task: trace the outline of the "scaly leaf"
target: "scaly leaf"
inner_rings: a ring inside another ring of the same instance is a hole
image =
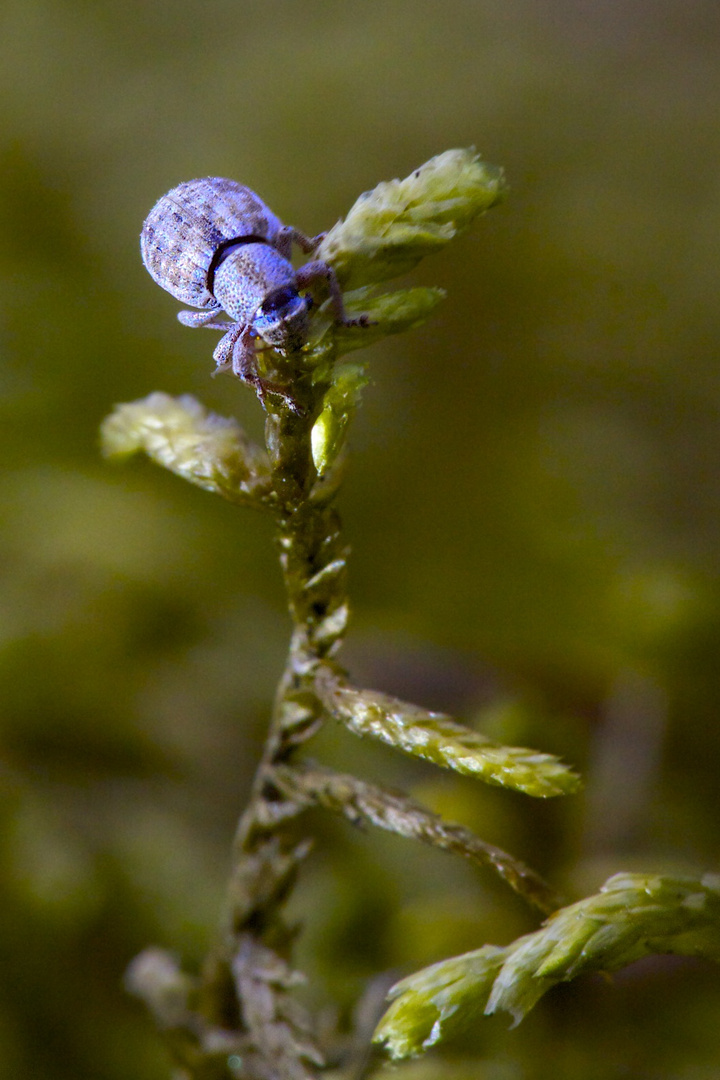
[[[271,487],[266,455],[249,441],[237,421],[220,417],[208,411],[190,395],[174,398],[159,391],[135,402],[118,405],[102,424],[101,437],[103,451],[107,457],[121,459],[142,451],[158,464],[206,490],[218,493],[233,502],[258,504]]]
[[[598,893],[557,911],[534,933],[521,937],[505,948],[486,945],[476,951],[442,961],[420,971],[396,984],[388,995],[392,1002],[376,1030],[374,1041],[384,1044],[392,1057],[401,1058],[419,1054],[466,1027],[481,1013],[508,1012],[517,1024],[551,987],[584,973],[616,970],[653,953],[699,956],[720,962],[720,876],[707,874],[703,877],[622,874],[611,876]]]
[[[383,281],[406,273],[423,257],[439,250],[457,235],[467,229],[475,218],[500,201],[506,191],[503,170],[482,161],[473,148],[449,150],[433,158],[404,179],[384,182],[359,197],[347,215],[330,230],[317,250],[317,257],[326,261],[333,267],[342,285],[351,288]]]
[[[477,778],[536,797],[543,798],[573,793],[579,789],[581,778],[555,756],[525,748],[498,745],[485,736],[462,725],[444,714],[428,711],[381,693],[356,689],[346,685],[333,673],[324,668],[317,676],[316,684],[320,698],[329,712],[355,734],[375,738],[408,754]]]

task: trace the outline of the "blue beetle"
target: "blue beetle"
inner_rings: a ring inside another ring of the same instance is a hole
[[[297,350],[306,342],[312,298],[299,292],[322,278],[328,288],[336,320],[345,325],[368,325],[367,316],[351,319],[346,316],[339,284],[332,268],[322,260],[311,261],[296,271],[290,261],[293,241],[306,255],[315,251],[325,234],[312,238],[281,222],[252,190],[230,179],[210,177],[180,184],[158,200],[145,221],[141,235],[141,251],[144,264],[154,280],[176,298],[199,311],[181,311],[177,316],[185,326],[214,328],[226,331],[213,354],[218,370],[229,370],[254,387],[262,401],[267,393],[280,393],[293,408],[292,397],[280,388],[265,382],[257,372],[255,360],[257,338],[283,354]],[[215,322],[223,309],[233,322]]]

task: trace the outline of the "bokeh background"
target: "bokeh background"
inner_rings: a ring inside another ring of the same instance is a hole
[[[254,187],[283,219],[311,233],[330,226],[367,187],[409,171],[442,149],[472,144],[506,170],[512,194],[474,230],[414,272],[415,282],[446,286],[450,296],[428,327],[375,348],[341,505],[351,545],[354,618],[345,658],[356,680],[462,716],[503,738],[561,753],[585,772],[585,794],[550,805],[479,787],[328,729],[311,749],[317,758],[402,787],[529,861],[575,899],[618,870],[718,871],[720,777],[720,374],[720,8],[715,0],[367,0],[354,4],[281,0],[5,0],[0,11],[2,399],[0,403],[2,793],[0,797],[0,1075],[15,1080],[161,1080],[170,1066],[141,1007],[124,993],[121,975],[134,953],[153,942],[175,950],[192,970],[211,941],[226,879],[230,839],[259,750],[289,631],[268,522],[192,488],[145,462],[111,467],[98,455],[97,426],[114,404],[153,392],[188,393],[261,433],[255,396],[228,377],[210,380],[212,339],[176,322],[177,305],[143,271],[136,242],[145,213],[169,186],[200,175],[228,175]],[[310,996],[347,1014],[374,973],[401,973],[486,942],[505,943],[538,923],[516,898],[479,871],[392,837],[362,834],[319,813],[310,821],[319,838],[291,910],[306,925],[297,961],[311,976]],[[560,987],[515,1031],[502,1020],[479,1021],[463,1040],[397,1073],[408,1080],[566,1080],[617,1077],[704,1080],[720,1076],[720,980],[711,965],[654,959],[617,976]]]

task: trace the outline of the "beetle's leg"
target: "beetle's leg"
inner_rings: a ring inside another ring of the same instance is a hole
[[[325,278],[336,321],[345,326],[370,326],[371,322],[367,314],[363,314],[354,318],[347,316],[345,309],[341,290],[334,270],[325,262],[319,260],[308,263],[297,271],[296,278],[298,287],[302,288],[321,278]]]
[[[240,326],[240,332],[234,337],[231,360],[232,373],[251,385],[256,386],[259,379],[256,369],[255,358],[255,337],[249,325]]]
[[[325,231],[312,238],[291,226],[283,226],[279,233],[275,242],[275,246],[279,253],[289,260],[291,258],[292,246],[293,242],[306,254],[312,253],[319,245],[326,235]]]
[[[286,389],[274,383],[266,381],[259,375],[256,365],[256,338],[250,327],[244,324],[234,324],[221,340],[214,352],[213,356],[217,365],[215,374],[221,371],[230,370],[241,380],[254,388],[263,406],[267,395],[276,395],[281,397],[292,411],[299,415],[304,413]]]
[[[220,305],[216,304],[214,306],[197,311],[184,310],[178,313],[178,320],[184,325],[193,328],[201,327],[207,325],[219,314],[222,309]]]
[[[233,368],[233,352],[238,339],[246,328],[243,324],[234,324],[225,334],[216,347],[213,353],[213,358],[217,365],[214,374]]]

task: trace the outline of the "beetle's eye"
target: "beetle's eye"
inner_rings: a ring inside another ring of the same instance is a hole
[[[296,290],[291,287],[287,287],[277,291],[265,300],[261,306],[261,310],[263,314],[267,315],[275,313],[296,298],[297,294]]]

